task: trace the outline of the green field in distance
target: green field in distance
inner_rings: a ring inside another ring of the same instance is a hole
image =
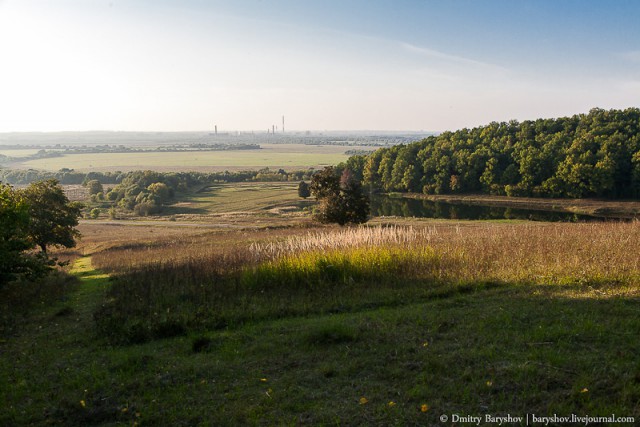
[[[180,152],[154,152],[66,154],[59,157],[37,159],[14,163],[11,167],[39,169],[56,171],[65,168],[80,170],[123,171],[144,169],[180,171],[195,170],[228,170],[257,169],[267,167],[275,168],[296,169],[333,165],[345,160],[349,157],[344,151],[363,147],[326,145],[318,146],[299,144],[261,144],[261,150],[239,150]]]

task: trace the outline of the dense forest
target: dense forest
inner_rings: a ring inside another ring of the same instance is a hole
[[[640,197],[640,108],[631,108],[623,110],[592,109],[589,113],[562,118],[519,122],[493,122],[486,126],[443,133],[414,143],[379,149],[367,156],[352,156],[342,167],[347,167],[368,186],[375,191],[394,192],[421,192],[426,194],[485,193],[494,195],[580,198],[584,197],[635,198]]]

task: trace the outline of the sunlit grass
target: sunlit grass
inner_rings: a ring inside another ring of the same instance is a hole
[[[349,286],[355,283],[368,282],[375,286],[382,282],[393,283],[403,280],[438,280],[447,275],[442,269],[454,260],[445,261],[432,247],[424,246],[409,251],[398,247],[389,248],[377,247],[360,247],[337,250],[293,253],[267,261],[244,271],[242,278],[249,286],[264,289],[305,287],[312,288],[327,285]]]
[[[76,260],[73,264],[70,270],[70,274],[80,277],[85,281],[104,280],[108,278],[108,274],[101,272],[97,272],[94,268],[91,261],[91,257],[81,257]]]

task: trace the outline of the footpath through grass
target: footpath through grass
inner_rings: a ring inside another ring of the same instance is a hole
[[[45,424],[55,421],[65,405],[70,405],[71,396],[75,396],[82,382],[91,383],[96,363],[97,349],[94,339],[93,314],[95,307],[104,301],[108,277],[92,268],[90,257],[76,259],[71,272],[79,278],[80,284],[73,292],[49,306],[42,306],[31,314],[18,331],[16,336],[8,337],[0,347],[0,367],[1,377],[7,379],[0,383],[0,398],[3,408],[0,414],[0,425]]]
[[[640,416],[640,364],[640,341],[634,338],[640,327],[640,305],[633,286],[614,283],[559,285],[511,285],[455,292],[390,307],[362,308],[338,314],[291,317],[247,323],[236,328],[207,331],[135,345],[112,347],[95,334],[92,313],[105,301],[108,278],[91,267],[90,258],[80,258],[73,269],[82,282],[69,299],[35,314],[19,335],[1,344],[0,425],[183,425],[451,425],[439,422],[441,415],[522,415],[533,413],[539,415]]]

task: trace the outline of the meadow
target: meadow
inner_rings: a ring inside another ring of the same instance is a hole
[[[249,183],[215,184],[206,187],[194,194],[190,194],[170,206],[168,213],[198,213],[227,214],[231,213],[240,214],[263,212],[269,212],[278,214],[298,209],[311,204],[311,200],[306,201],[298,197],[297,192],[298,182],[247,182]]]
[[[56,171],[66,167],[80,171],[92,170],[101,171],[123,171],[151,169],[161,171],[193,171],[254,170],[266,167],[292,170],[313,167],[317,168],[338,163],[347,160],[349,156],[344,152],[350,149],[358,149],[363,147],[354,146],[290,144],[278,144],[260,143],[261,150],[236,150],[189,152],[154,152],[65,154],[59,157],[37,159],[12,163],[11,168],[29,168]]]
[[[639,417],[640,371],[637,364],[639,315],[640,222],[581,224],[405,220],[384,219],[367,226],[348,228],[298,223],[271,228],[249,223],[238,229],[181,228],[169,222],[153,226],[113,225],[98,221],[81,224],[84,237],[76,251],[65,253],[74,263],[75,284],[67,284],[63,293],[44,295],[28,316],[18,317],[2,342],[0,401],[5,401],[0,423],[12,425],[443,425],[440,415],[467,414],[611,415]]]

